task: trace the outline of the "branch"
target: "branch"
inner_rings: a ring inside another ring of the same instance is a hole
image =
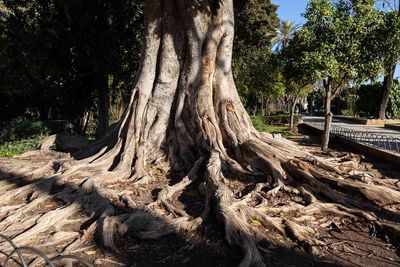
[[[383,0],[382,2],[388,6],[390,10],[395,11],[396,11],[396,3],[394,0],[393,7],[391,3],[391,2],[387,0]],[[400,7],[399,5],[399,9],[400,11]]]
[[[342,87],[344,82],[345,82],[345,80],[347,77],[347,71],[343,76],[341,80],[334,90],[332,92],[332,96],[336,96],[339,92]]]

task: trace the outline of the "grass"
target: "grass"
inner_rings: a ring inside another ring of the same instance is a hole
[[[273,134],[280,134],[284,137],[291,135],[291,131],[288,128],[288,126],[282,125],[270,125],[265,123],[263,118],[261,117],[263,116],[251,116],[251,119],[253,124],[255,128],[259,131],[265,132]]]
[[[50,126],[40,121],[19,117],[10,122],[0,130],[0,157],[11,157],[22,154],[28,151],[35,150],[43,140],[51,134]]]
[[[44,139],[50,135],[54,131],[55,126],[32,120],[22,118],[18,118],[10,123],[7,127],[0,130],[0,157],[11,157],[23,154],[23,153],[37,149],[38,145],[42,143]],[[286,125],[272,125],[265,123],[265,119],[261,116],[252,116],[251,118],[254,126],[257,130],[273,134],[280,134],[284,137],[291,135],[291,133]],[[94,133],[88,135],[90,141],[96,140],[95,139]],[[57,131],[59,131],[59,123],[56,123]]]
[[[6,142],[0,144],[0,157],[11,157],[23,154],[24,152],[35,150],[38,146],[47,136],[45,135],[38,135],[19,140],[15,140]]]

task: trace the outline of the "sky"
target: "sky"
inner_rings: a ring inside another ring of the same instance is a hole
[[[273,3],[279,6],[278,11],[279,18],[282,20],[287,20],[295,22],[297,24],[303,24],[305,21],[301,14],[304,13],[308,0],[272,0]],[[400,77],[400,65],[398,64],[395,75],[395,77]]]
[[[308,1],[306,0],[272,0],[273,3],[279,6],[278,11],[279,18],[282,20],[289,20],[301,24],[305,22],[305,20],[301,15],[305,10]]]

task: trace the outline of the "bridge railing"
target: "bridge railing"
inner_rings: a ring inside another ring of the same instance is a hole
[[[400,154],[400,139],[389,135],[381,134],[365,131],[359,131],[345,127],[337,125],[332,125],[331,130],[331,135],[335,135],[370,146],[382,149],[391,151],[395,153]],[[304,123],[310,126],[322,130],[324,129],[324,122],[306,122]]]

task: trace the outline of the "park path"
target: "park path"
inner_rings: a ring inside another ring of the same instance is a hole
[[[383,149],[391,151],[400,154],[400,131],[395,130],[382,127],[373,126],[360,124],[355,122],[346,121],[339,118],[334,118],[332,122],[332,133],[335,134],[340,135],[358,142],[374,146]],[[307,124],[315,128],[323,130],[324,121],[324,117],[312,116],[303,116],[303,123]]]

